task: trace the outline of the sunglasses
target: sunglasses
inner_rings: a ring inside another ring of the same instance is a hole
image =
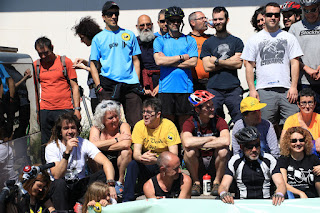
[[[147,27],[149,27],[153,25],[150,23],[146,23],[144,24],[143,24],[138,25],[142,28],[146,26]]]
[[[182,20],[180,19],[168,19],[168,22],[173,23],[181,24],[182,22]]]
[[[257,144],[248,144],[243,146],[248,149],[253,149],[253,147],[258,148],[260,147],[260,143],[255,143]]]
[[[271,18],[274,16],[276,17],[274,18],[279,18],[280,17],[280,13],[266,13],[265,16]]]
[[[164,22],[165,24],[165,20],[159,20],[159,22],[163,24]]]
[[[111,17],[114,15],[118,17],[119,16],[119,12],[105,12],[104,15],[110,18]]]
[[[317,7],[310,9],[311,10],[305,9],[302,10],[306,13],[315,13],[317,11],[318,7]]]
[[[291,143],[297,143],[298,141],[301,142],[305,142],[305,139],[303,138],[299,139],[291,139]]]
[[[290,11],[282,13],[283,17],[286,18],[290,18],[293,14],[294,16],[294,12]]]

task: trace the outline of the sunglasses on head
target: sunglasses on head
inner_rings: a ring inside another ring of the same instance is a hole
[[[118,17],[119,16],[119,12],[118,11],[116,12],[105,12],[104,15],[108,17],[112,17],[114,15]]]
[[[274,16],[276,17],[274,18],[279,18],[280,17],[280,13],[266,13],[265,16],[271,18]]]
[[[306,9],[304,9],[302,10],[306,13],[313,13],[317,11],[317,7],[311,9],[310,10]]]
[[[258,148],[260,147],[260,143],[255,143],[257,144],[248,144],[243,146],[248,149],[253,149],[253,147]]]
[[[165,23],[165,20],[159,20],[160,23]]]
[[[303,138],[299,139],[291,139],[291,143],[297,143],[298,141],[301,142],[305,142],[305,139]]]

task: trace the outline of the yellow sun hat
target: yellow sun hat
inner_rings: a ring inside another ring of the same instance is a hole
[[[261,102],[257,99],[253,97],[247,97],[243,99],[240,104],[240,109],[241,113],[243,113],[247,111],[254,111],[259,110],[263,108],[268,104],[264,103],[259,103]]]

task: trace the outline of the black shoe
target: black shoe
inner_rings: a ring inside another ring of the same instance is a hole
[[[200,196],[201,194],[201,189],[200,185],[196,184],[193,184],[192,189],[191,195],[194,196]]]

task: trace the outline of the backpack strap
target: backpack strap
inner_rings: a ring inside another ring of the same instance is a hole
[[[40,69],[40,60],[39,58],[36,62],[36,66],[37,80],[39,84],[40,82],[40,77],[39,79]]]
[[[70,80],[68,76],[67,70],[66,63],[65,61],[66,57],[65,55],[61,56],[60,55],[60,60],[62,64],[63,70],[62,69],[63,74],[66,79],[68,84],[69,84],[71,93],[71,99],[73,107],[73,108],[75,107],[74,104],[73,95],[73,91],[71,85]]]
[[[198,124],[195,118],[193,116],[194,127],[195,125],[194,134],[195,135],[198,137],[202,137],[202,134],[199,129]]]

